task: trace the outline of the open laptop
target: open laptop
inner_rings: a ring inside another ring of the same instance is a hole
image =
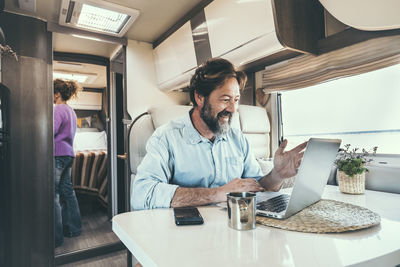
[[[307,145],[302,161],[295,179],[294,186],[290,195],[277,192],[261,192],[257,193],[257,204],[256,211],[258,215],[282,219],[287,218],[314,203],[320,200],[331,171],[332,167],[340,146],[341,139],[332,139],[310,138]]]

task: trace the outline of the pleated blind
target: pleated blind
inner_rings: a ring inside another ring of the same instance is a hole
[[[334,79],[356,75],[367,72],[390,66],[400,63],[400,36],[390,36],[370,40],[333,51],[318,56],[312,55],[304,55],[282,62],[269,66],[264,70],[257,73],[259,81],[257,87],[262,89],[267,94],[272,92],[297,89],[311,86]]]

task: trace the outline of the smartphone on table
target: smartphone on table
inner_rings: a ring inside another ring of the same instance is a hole
[[[201,215],[196,207],[180,207],[178,208],[174,208],[174,213],[175,223],[177,226],[186,225],[197,225],[205,223]]]

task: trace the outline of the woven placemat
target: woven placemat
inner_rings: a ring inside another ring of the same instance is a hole
[[[275,219],[260,216],[256,216],[257,223],[282,229],[301,232],[318,233],[336,233],[357,230],[371,227],[380,224],[380,216],[376,213],[362,207],[334,200],[324,200],[324,199],[306,208],[285,220]]]

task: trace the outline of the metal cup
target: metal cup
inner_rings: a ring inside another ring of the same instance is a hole
[[[256,211],[256,194],[248,192],[232,192],[227,194],[228,221],[228,225],[232,228],[238,230],[248,230],[256,228],[256,217],[255,219]]]

